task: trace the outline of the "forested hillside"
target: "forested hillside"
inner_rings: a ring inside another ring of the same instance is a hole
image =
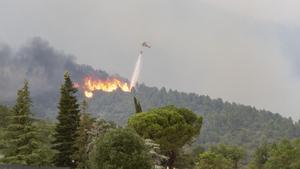
[[[130,93],[125,93],[121,91],[111,92],[113,93],[97,92],[89,102],[90,112],[95,116],[99,116],[107,120],[113,121],[120,125],[126,124],[128,117],[134,113],[133,95],[137,96],[140,100],[144,111],[145,111],[151,108],[167,105],[175,105],[179,107],[185,107],[204,117],[204,124],[200,136],[196,142],[206,145],[211,144],[221,143],[246,146],[244,147],[251,149],[259,145],[264,142],[272,142],[284,138],[292,139],[293,138],[300,137],[300,126],[299,122],[294,123],[292,119],[283,117],[278,114],[263,110],[258,110],[254,107],[233,103],[225,102],[221,99],[212,99],[208,96],[204,96],[191,93],[189,94],[172,90],[167,91],[165,88],[159,89],[155,87],[148,87],[142,84],[138,86],[134,94]],[[54,119],[56,113],[55,108],[57,102],[56,97],[49,93],[48,93],[46,97],[35,98],[36,104],[36,112],[39,116]]]
[[[160,89],[147,87],[147,86],[141,84],[135,94],[141,101],[142,106],[144,110],[154,107],[159,107],[165,105],[174,105],[188,108],[192,110],[203,117],[204,123],[200,136],[197,140],[198,143],[206,144],[223,143],[238,145],[244,145],[250,148],[255,147],[261,143],[267,141],[273,141],[282,138],[294,138],[300,136],[300,124],[292,122],[292,119],[284,118],[278,114],[274,114],[268,111],[258,110],[253,107],[232,103],[225,102],[220,99],[212,99],[208,96],[200,96],[196,94],[189,94],[171,90],[168,91],[164,88]],[[98,93],[90,102],[90,110],[95,115],[99,115],[107,119],[123,124],[127,121],[127,117],[134,112],[133,99],[131,94],[119,92],[113,93]]]
[[[96,92],[93,98],[89,100],[89,111],[95,116],[100,116],[105,119],[114,121],[120,125],[126,124],[128,116],[134,112],[133,95],[140,99],[144,112],[150,108],[158,107],[166,105],[175,105],[179,107],[187,107],[203,117],[204,124],[197,142],[204,144],[224,143],[238,145],[244,145],[250,148],[255,147],[261,143],[267,141],[272,141],[284,138],[291,138],[300,137],[300,126],[299,122],[295,123],[290,119],[282,117],[278,114],[274,114],[268,111],[258,110],[253,107],[232,103],[225,102],[220,99],[212,99],[208,96],[180,92],[172,90],[168,91],[164,88],[148,87],[142,84],[138,86],[134,93],[126,93],[119,91],[108,93],[100,92]],[[32,96],[33,100],[33,111],[36,117],[54,120],[56,119],[60,85],[63,79],[62,76],[65,70],[69,71],[74,82],[80,83],[84,76],[89,75],[93,75],[99,78],[107,78],[109,75],[105,71],[97,70],[89,66],[77,64],[72,57],[56,50],[43,40],[39,38],[35,38],[27,45],[15,53],[11,48],[7,47],[0,49],[0,59],[1,63],[0,72],[0,104],[9,106],[14,105],[15,95],[15,90],[21,85],[24,78],[28,79],[31,85]],[[81,101],[83,96],[79,95]]]

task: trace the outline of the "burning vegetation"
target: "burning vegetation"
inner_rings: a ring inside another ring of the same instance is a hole
[[[104,79],[100,79],[94,78],[91,76],[86,76],[83,81],[82,85],[78,84],[79,83],[74,83],[74,87],[82,89],[86,98],[92,98],[95,91],[111,92],[115,91],[119,89],[124,92],[131,92],[132,88],[135,87],[138,81],[141,69],[142,63],[143,49],[141,50],[138,56],[138,58],[134,68],[130,83],[128,83],[125,81],[119,78],[115,77],[111,77]],[[144,42],[141,44],[142,48],[151,48],[151,46],[148,42]]]
[[[86,76],[83,81],[82,85],[81,85],[77,83],[74,84],[74,87],[82,89],[84,91],[84,95],[88,98],[92,98],[95,91],[112,92],[118,90],[118,89],[124,92],[131,92],[132,87],[125,81],[115,77],[111,77],[106,79],[98,79],[91,76]]]

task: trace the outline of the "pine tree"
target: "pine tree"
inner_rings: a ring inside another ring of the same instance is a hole
[[[89,116],[91,115],[87,112],[88,108],[88,104],[86,100],[84,100],[82,104],[81,115],[79,128],[77,131],[78,136],[75,141],[75,145],[74,145],[77,151],[72,156],[75,162],[76,168],[79,169],[86,169],[88,166],[88,159],[89,155],[88,151],[89,139],[89,133],[93,127],[93,125],[94,119]]]
[[[142,108],[139,100],[134,96],[134,101],[136,113],[141,113],[142,112]]]
[[[75,140],[77,137],[78,133],[76,132],[79,126],[80,117],[79,114],[80,110],[79,109],[79,105],[77,102],[76,94],[77,90],[73,85],[68,72],[64,73],[64,83],[61,88],[61,95],[58,107],[59,111],[57,119],[58,119],[58,124],[56,125],[53,145],[54,143],[53,149],[57,151],[54,157],[54,165],[61,167],[75,167],[74,159],[72,159],[72,155],[77,151],[76,147],[74,146]]]
[[[36,127],[33,123],[34,122],[30,108],[32,103],[30,97],[28,82],[25,79],[23,88],[17,92],[17,98],[16,103],[9,118],[9,124],[6,130],[6,134],[4,138],[5,146],[4,153],[4,157],[1,161],[12,164],[37,165],[38,165],[45,161],[41,158],[41,153],[44,151],[41,148],[42,143],[41,138],[38,137],[38,131]]]

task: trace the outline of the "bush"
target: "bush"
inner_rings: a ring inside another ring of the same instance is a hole
[[[143,139],[132,130],[128,129],[115,129],[108,132],[96,142],[95,148],[91,155],[90,160],[90,165],[92,169],[151,169],[153,164],[152,163],[151,158],[145,145]]]

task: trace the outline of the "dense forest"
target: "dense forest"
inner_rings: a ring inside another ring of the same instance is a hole
[[[290,118],[286,118],[266,110],[258,110],[254,107],[233,103],[226,102],[221,99],[213,99],[207,96],[190,93],[179,92],[175,90],[167,90],[164,88],[159,89],[155,87],[151,87],[141,84],[137,88],[134,94],[118,91],[110,93],[102,92],[95,93],[95,95],[92,99],[88,100],[89,104],[89,111],[96,117],[101,117],[107,120],[113,121],[120,125],[126,124],[128,117],[134,113],[133,95],[137,97],[141,102],[142,108],[146,111],[152,108],[168,105],[174,105],[180,107],[185,107],[190,109],[199,115],[203,116],[204,122],[200,135],[196,142],[206,146],[213,144],[221,143],[245,146],[247,149],[251,150],[264,142],[272,142],[282,138],[290,139],[300,137],[300,126],[299,122],[295,122]],[[37,104],[36,109],[37,116],[50,119],[54,119],[56,114],[56,106],[57,98],[49,93],[46,97],[34,98]],[[80,95],[79,97],[84,97]]]
[[[10,49],[1,49],[0,56],[1,61],[5,61],[0,70],[0,158],[5,163],[11,163],[31,165],[45,165],[70,166],[84,169],[90,161],[97,165],[90,168],[96,168],[102,164],[97,164],[98,158],[107,158],[108,153],[128,148],[127,153],[138,151],[140,155],[137,159],[134,154],[116,154],[109,165],[125,165],[117,159],[123,158],[134,163],[128,163],[127,169],[140,162],[146,169],[154,163],[165,166],[175,166],[179,168],[204,168],[227,169],[246,167],[257,169],[265,168],[276,169],[283,166],[298,169],[300,126],[300,122],[266,110],[259,110],[254,107],[224,101],[193,93],[186,93],[164,88],[150,87],[144,84],[140,84],[130,93],[119,90],[112,92],[95,92],[93,98],[84,100],[83,91],[75,89],[69,76],[65,76],[63,85],[63,75],[65,70],[69,71],[73,81],[80,83],[86,75],[92,75],[99,78],[108,78],[109,74],[101,70],[96,70],[89,66],[76,64],[72,59],[57,51],[40,39],[35,39],[31,44],[18,52],[22,57],[11,56]],[[29,81],[30,88],[27,81],[22,89],[18,91],[16,96],[16,88],[20,88],[25,76]],[[33,140],[34,146],[26,144],[21,140]],[[17,142],[22,145],[21,150],[14,146],[13,142]],[[19,80],[13,75],[26,72]],[[82,109],[78,108],[82,101],[87,105]],[[148,156],[149,146],[151,150],[152,162]],[[17,118],[26,120],[21,125]],[[60,147],[59,143],[63,143],[67,145]],[[126,80],[118,75],[113,75],[121,79]],[[125,147],[113,147],[120,144]],[[125,137],[130,142],[123,142]],[[95,153],[91,147],[96,147]],[[91,149],[87,156],[86,151]],[[76,163],[71,162],[74,158]],[[216,166],[206,166],[212,164]]]
[[[221,99],[213,100],[206,96],[189,95],[175,91],[166,92],[164,88],[160,90],[140,85],[134,95],[139,95],[141,99],[135,99],[133,104],[132,94],[126,94],[120,91],[113,93],[98,93],[95,99],[89,100],[84,99],[79,105],[77,89],[73,85],[68,73],[65,73],[65,82],[61,89],[56,120],[50,120],[40,119],[31,112],[32,102],[27,80],[24,83],[24,87],[17,92],[16,104],[12,107],[0,106],[1,121],[0,126],[0,163],[29,165],[34,166],[53,166],[77,168],[105,169],[121,167],[125,169],[140,168],[150,169],[155,168],[166,168],[205,169],[209,168],[218,169],[237,169],[241,168],[256,169],[264,168],[268,169],[283,168],[297,169],[299,165],[300,146],[299,141],[299,124],[275,114],[246,106],[223,102]],[[160,99],[149,99],[149,104],[155,105],[147,107],[141,91],[148,91],[144,89],[152,90],[152,96]],[[101,113],[93,113],[93,118],[88,109],[89,104],[91,111],[98,109],[97,105],[108,108]],[[131,111],[127,115],[120,116],[121,112],[107,113],[117,109],[127,109]],[[201,107],[203,112],[192,111],[192,108],[185,108],[193,105]],[[180,97],[193,98],[186,102],[180,101]],[[179,106],[173,106],[174,102],[168,102],[175,97]],[[106,104],[115,101],[116,105]],[[266,118],[262,122],[257,118]],[[123,108],[121,104],[128,105]],[[282,129],[283,124],[286,128]]]

